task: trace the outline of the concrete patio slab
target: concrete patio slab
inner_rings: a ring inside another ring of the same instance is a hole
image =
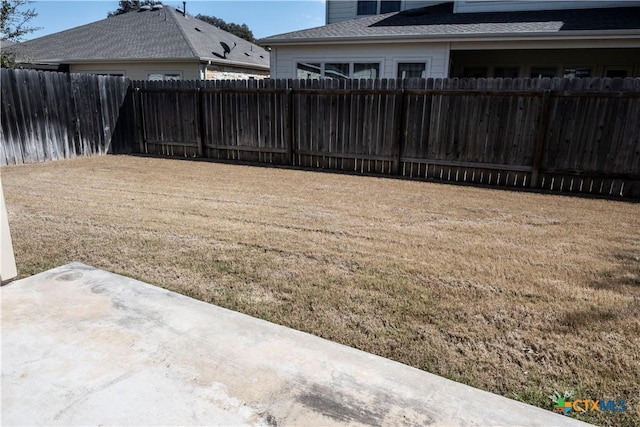
[[[74,263],[1,287],[2,337],[1,421],[3,425],[431,425],[504,425],[557,426],[586,425],[570,418],[444,379],[399,363],[350,348],[317,337],[214,306],[128,278]]]

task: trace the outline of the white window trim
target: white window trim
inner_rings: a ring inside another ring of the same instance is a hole
[[[149,71],[145,71],[147,78],[148,81],[151,74],[162,74],[163,76],[163,81],[165,81],[164,78],[167,74],[176,74],[180,76],[180,80],[184,80],[183,73],[182,71],[176,70],[153,70]]]
[[[109,75],[118,74],[124,77],[128,76],[124,70],[88,70],[86,71],[82,71],[80,72],[84,74],[103,75]]]
[[[297,67],[299,63],[320,63],[320,68],[321,72],[320,79],[325,79],[325,64],[330,63],[349,63],[349,78],[353,79],[354,65],[356,63],[377,63],[379,66],[379,79],[383,78],[384,74],[384,66],[385,62],[384,58],[361,58],[353,59],[352,57],[346,58],[331,58],[327,59],[325,57],[321,58],[300,58],[293,61],[293,73],[292,75],[297,77]]]
[[[397,76],[399,63],[425,63],[425,74],[424,78],[429,78],[433,74],[431,69],[433,60],[431,56],[426,57],[422,56],[407,56],[405,57],[399,57],[393,59],[393,75],[392,73],[394,79],[398,78]]]

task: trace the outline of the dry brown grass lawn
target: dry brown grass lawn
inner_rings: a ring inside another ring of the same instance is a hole
[[[550,409],[549,393],[573,389],[579,399],[627,399],[627,413],[602,413],[587,420],[604,425],[640,425],[640,205],[620,202],[302,171],[119,156],[108,156],[2,168],[2,178],[21,278],[73,261],[127,275],[212,303],[333,340],[487,390]]]

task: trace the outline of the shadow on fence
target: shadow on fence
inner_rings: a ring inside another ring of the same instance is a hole
[[[1,165],[38,162],[107,153],[112,151],[112,140],[118,140],[118,152],[126,152],[133,142],[127,140],[127,135],[132,135],[132,125],[122,113],[129,82],[127,78],[23,70],[1,69],[1,94],[0,161]]]

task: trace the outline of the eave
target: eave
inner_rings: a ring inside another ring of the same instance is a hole
[[[456,41],[485,42],[518,41],[583,40],[638,40],[638,47],[640,47],[640,29],[635,30],[611,30],[589,31],[540,32],[494,33],[434,34],[379,35],[335,37],[300,38],[264,39],[258,41],[263,45],[270,46],[336,44],[371,43],[395,43],[401,41],[406,43],[437,42],[447,43]]]

